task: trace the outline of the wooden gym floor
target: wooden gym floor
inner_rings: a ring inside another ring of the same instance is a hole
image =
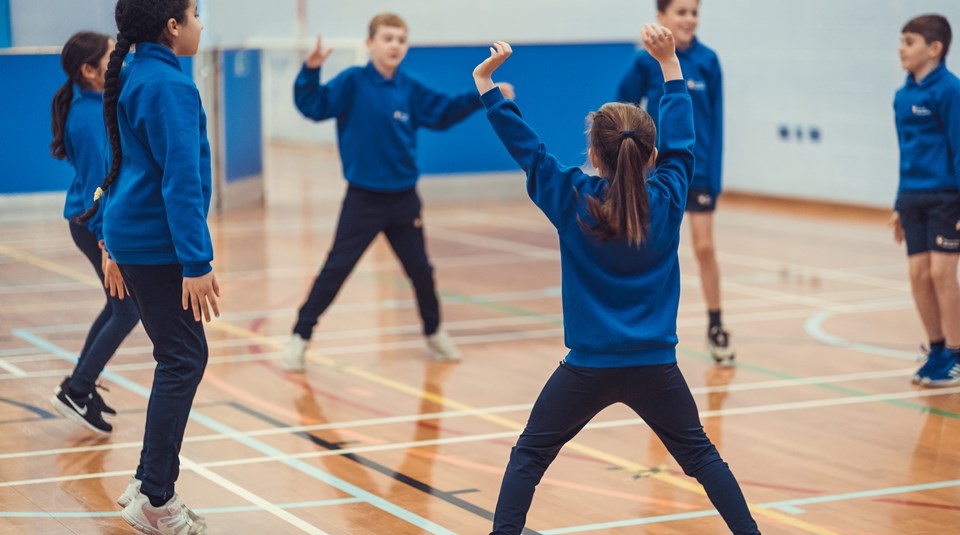
[[[443,303],[445,324],[465,355],[462,364],[432,363],[424,349],[411,290],[385,241],[375,242],[318,328],[305,375],[282,373],[277,362],[297,309],[330,244],[343,188],[334,152],[275,145],[267,155],[268,207],[243,209],[211,220],[224,315],[207,327],[211,358],[188,425],[177,492],[208,521],[209,533],[487,534],[508,454],[540,388],[563,356],[557,239],[547,221],[528,200],[457,202],[426,198],[426,231]],[[960,388],[925,390],[909,384],[924,337],[910,297],[904,253],[893,244],[881,212],[801,209],[787,205],[725,196],[716,220],[724,296],[724,319],[733,334],[740,366],[733,370],[714,369],[703,347],[706,316],[686,228],[680,253],[683,272],[678,356],[709,433],[736,474],[765,534],[939,534],[960,532]],[[113,436],[101,441],[53,411],[48,398],[71,366],[103,299],[91,270],[54,210],[48,218],[0,226],[0,534],[129,533],[114,502],[136,468],[153,365],[149,342],[138,326],[103,374],[107,401],[119,409]],[[539,487],[527,524],[539,534],[723,534],[726,529],[695,481],[684,476],[651,432],[625,407],[611,407],[564,449]]]

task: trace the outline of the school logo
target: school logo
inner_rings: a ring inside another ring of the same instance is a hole
[[[938,235],[935,240],[938,247],[949,250],[955,250],[960,249],[960,239],[948,239],[941,235]]]
[[[408,122],[409,120],[409,114],[406,113],[400,110],[396,110],[393,115],[394,119],[400,122]]]
[[[697,203],[702,206],[709,206],[712,201],[712,196],[708,194],[699,194],[697,197]]]
[[[706,90],[706,84],[704,81],[700,81],[691,79],[687,81],[688,90],[693,91],[702,91]]]
[[[919,116],[924,117],[932,115],[932,111],[925,107],[916,105],[912,105],[912,112],[915,116]]]

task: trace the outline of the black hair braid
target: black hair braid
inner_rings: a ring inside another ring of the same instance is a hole
[[[117,112],[120,89],[120,71],[126,56],[134,44],[145,42],[159,42],[164,39],[164,29],[171,18],[182,23],[188,4],[188,0],[118,0],[115,10],[115,15],[118,31],[116,47],[110,58],[105,78],[104,95],[104,118],[111,149],[111,167],[101,186],[94,195],[94,202],[90,209],[76,219],[80,222],[86,222],[97,212],[101,195],[113,184],[119,174],[122,157],[122,153]]]

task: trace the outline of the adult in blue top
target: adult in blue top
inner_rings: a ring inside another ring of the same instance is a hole
[[[912,292],[921,320],[931,342],[926,361],[913,377],[913,381],[925,386],[942,387],[960,384],[960,287],[957,280],[957,267],[960,256],[960,80],[946,68],[945,60],[951,41],[952,32],[948,20],[941,15],[923,15],[910,20],[902,29],[900,55],[902,66],[909,73],[904,85],[895,95],[894,108],[900,153],[900,180],[893,218],[894,236],[897,243],[906,241]]]
[[[658,150],[655,146],[657,129],[648,113],[630,103],[607,103],[590,116],[588,157],[601,176],[587,175],[578,168],[563,166],[549,153],[534,130],[522,118],[516,104],[495,88],[490,76],[512,52],[508,44],[497,41],[489,57],[474,70],[474,77],[493,129],[527,176],[527,193],[557,229],[560,242],[565,343],[569,351],[540,394],[512,453],[504,476],[494,518],[493,535],[521,534],[537,483],[565,443],[573,438],[598,412],[615,403],[625,403],[647,422],[687,474],[697,478],[733,534],[759,534],[736,479],[703,430],[695,402],[676,362],[676,324],[680,286],[678,254],[680,227],[694,162],[694,132],[691,103],[669,29],[649,24],[642,32],[645,47],[661,66],[665,85],[659,108],[661,129]]]
[[[722,186],[723,120],[722,74],[717,54],[698,40],[695,35],[699,19],[699,0],[657,0],[658,22],[672,31],[677,43],[677,54],[681,64],[693,105],[696,140],[694,151],[696,164],[686,202],[693,246],[699,268],[701,287],[708,311],[707,346],[715,362],[721,366],[734,366],[735,352],[721,317],[721,285],[713,232],[713,215]],[[637,55],[632,66],[625,74],[619,86],[617,97],[619,101],[639,104],[644,102],[649,115],[657,120],[659,99],[663,94],[663,81],[657,61],[647,52],[642,50]]]
[[[120,267],[122,281],[136,298],[145,331],[153,343],[156,367],[147,410],[143,447],[136,473],[119,499],[122,519],[141,532],[156,534],[204,534],[205,522],[186,507],[174,488],[179,472],[179,454],[192,403],[207,363],[208,351],[201,319],[210,320],[211,310],[218,316],[219,287],[211,266],[213,251],[206,221],[211,195],[210,151],[206,130],[206,119],[197,88],[189,75],[182,73],[178,56],[190,56],[197,52],[202,28],[195,0],[119,0],[116,5],[117,43],[107,67],[104,97],[104,115],[112,153],[111,167],[95,198],[105,192],[104,233],[106,249]],[[137,54],[120,72],[126,55],[135,44]],[[97,201],[84,217],[92,216],[100,206]]]
[[[54,139],[51,144],[52,156],[65,160],[73,167],[75,174],[67,193],[64,211],[74,243],[90,262],[105,289],[106,304],[91,326],[73,372],[55,389],[51,402],[57,410],[67,418],[96,433],[107,434],[112,432],[112,425],[104,420],[103,414],[115,415],[116,411],[104,402],[96,388],[96,382],[110,358],[139,321],[138,309],[132,299],[126,299],[123,289],[109,291],[104,272],[115,272],[117,267],[103,251],[102,218],[97,216],[82,224],[75,220],[90,207],[97,186],[106,174],[108,165],[107,140],[103,119],[103,91],[107,62],[115,44],[109,36],[92,32],[80,32],[73,35],[64,46],[61,53],[61,65],[68,78],[55,95],[52,104],[52,128]]]
[[[367,44],[371,61],[364,67],[350,67],[325,84],[320,82],[320,69],[332,50],[324,50],[319,38],[294,84],[295,105],[304,116],[316,121],[336,118],[339,148],[344,174],[348,184],[333,243],[324,264],[299,312],[282,364],[285,370],[295,372],[304,371],[306,349],[319,318],[327,309],[366,249],[378,234],[383,232],[401,263],[414,288],[427,345],[433,356],[439,360],[459,361],[460,353],[445,330],[440,327],[440,310],[431,266],[426,251],[421,213],[421,201],[415,187],[420,174],[416,166],[416,130],[422,127],[437,130],[450,128],[482,107],[477,95],[471,91],[456,95],[448,95],[432,89],[419,79],[401,69],[400,64],[408,51],[407,26],[403,19],[395,14],[386,13],[375,16],[369,24]]]

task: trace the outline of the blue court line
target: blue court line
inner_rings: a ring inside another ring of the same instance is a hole
[[[42,419],[56,419],[58,416],[38,407],[24,403],[9,399],[0,397],[0,402],[5,403],[24,409],[37,415]]]
[[[44,512],[0,512],[0,518],[87,518],[120,517],[121,511],[101,512]],[[339,499],[283,504],[275,504],[279,508],[284,510],[342,505],[363,502],[358,498]],[[233,507],[207,508],[194,509],[197,514],[205,515],[262,511],[263,509],[257,506],[237,506]]]
[[[953,480],[933,483],[897,487],[814,497],[760,504],[756,507],[767,509],[774,509],[793,514],[801,514],[806,512],[796,506],[803,505],[843,501],[898,494],[955,487],[960,486],[960,480]],[[539,531],[543,535],[560,535],[618,528],[700,518],[718,515],[716,509],[633,519],[544,530]]]
[[[398,518],[433,534],[455,535],[455,533],[435,523],[336,477],[301,460],[288,458],[286,453],[269,445],[242,434],[238,431],[220,422],[195,411],[191,411],[190,418],[211,429],[227,436],[267,456],[278,457],[278,461],[344,492],[360,499]],[[11,331],[13,335],[64,359],[76,364],[77,357],[66,350],[46,340],[33,335],[28,329],[15,329]],[[127,389],[146,398],[150,397],[150,390],[135,382],[113,372],[104,369],[102,376]]]

